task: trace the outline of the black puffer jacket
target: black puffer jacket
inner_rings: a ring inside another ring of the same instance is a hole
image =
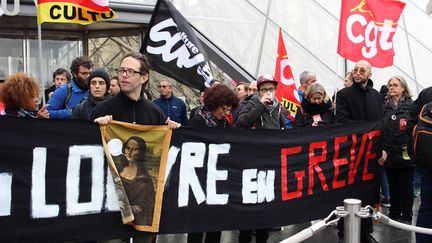
[[[353,121],[377,121],[382,119],[382,115],[383,97],[377,90],[373,89],[373,82],[369,79],[366,87],[363,87],[359,84],[354,82],[352,86],[343,89],[338,92],[336,97],[336,122],[343,123]]]
[[[418,120],[418,116],[420,112],[424,105],[430,102],[432,102],[432,86],[421,91],[417,98],[413,103],[410,110],[410,114],[407,128],[409,136],[410,135],[411,136],[414,126],[417,124]],[[432,173],[432,164],[430,160],[421,160],[417,157],[415,160],[416,165]],[[413,156],[412,147],[412,138],[410,141],[410,148],[409,146],[410,155]]]
[[[384,106],[383,131],[383,149],[388,153],[388,157],[384,167],[393,168],[403,168],[414,167],[415,165],[413,161],[409,159],[405,160],[403,157],[404,148],[406,150],[410,137],[407,131],[407,123],[412,102],[411,98],[406,98],[401,100],[397,107],[393,107],[391,100],[387,99]]]
[[[100,99],[96,99],[96,98],[90,95],[87,99],[83,100],[80,104],[76,105],[73,109],[71,118],[74,119],[91,120],[91,117],[94,109],[96,105],[109,98],[111,96],[107,93],[104,97]]]
[[[329,100],[320,104],[313,104],[308,100],[304,98],[301,104],[301,108],[297,112],[295,117],[294,126],[297,127],[312,126],[314,121],[313,117],[319,114],[321,121],[318,125],[326,125],[334,123],[334,113],[332,108],[332,104],[331,100]]]

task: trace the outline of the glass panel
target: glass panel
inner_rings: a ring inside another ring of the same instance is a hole
[[[337,70],[338,65],[337,44],[339,23],[334,17],[324,10],[318,5],[311,1],[279,0],[273,0],[271,6],[270,17],[276,24],[280,26],[296,41],[308,52],[317,59],[321,60],[323,64],[329,66],[329,69]]]
[[[119,67],[122,56],[132,50],[139,50],[141,43],[141,39],[138,35],[136,36],[115,37],[111,37],[93,38],[89,39],[88,44],[89,56],[94,62],[95,67],[102,67],[106,68],[109,72],[111,76],[117,75],[115,69]]]
[[[195,1],[181,0],[176,0],[174,3],[176,7],[186,18],[189,22],[229,56],[233,58],[238,63],[249,72],[253,74],[256,72],[258,53],[259,53],[262,34],[264,28],[265,18],[260,12],[248,3],[243,1],[219,0],[220,1],[206,0]]]
[[[6,38],[0,37],[0,80],[5,80],[8,76],[12,74],[20,71],[24,71],[23,48],[23,42],[22,38]]]
[[[417,5],[418,8],[423,11],[426,11],[427,4],[428,4],[430,0],[415,0],[411,2],[416,5]]]
[[[402,70],[406,74],[403,76],[407,76],[414,77],[414,74],[410,56],[410,50],[407,41],[406,31],[399,25],[396,31],[396,33],[393,39],[393,42],[394,46],[393,46],[395,54],[394,59],[394,65],[398,68]],[[402,23],[402,19],[398,22]]]
[[[330,1],[314,1],[336,18],[339,19],[340,17],[341,5],[341,1],[332,0]]]
[[[344,70],[340,70],[339,75],[335,71],[330,69],[298,43],[289,36],[283,33],[284,40],[294,77],[297,87],[299,86],[299,76],[304,71],[310,71],[316,73],[318,81],[323,85],[330,96],[332,95],[335,90],[343,85],[342,79]],[[278,27],[273,24],[269,24],[266,32],[263,52],[259,73],[262,74],[266,73],[274,75],[275,67],[277,48],[278,32]],[[340,59],[341,63],[342,59]]]
[[[420,42],[422,43],[428,48],[432,50],[432,35],[429,33],[432,28],[432,19],[429,15],[425,14],[424,9],[421,9],[412,4],[408,3],[405,8],[403,13],[404,19],[405,17],[406,28],[410,34]]]
[[[257,8],[264,14],[266,14],[269,2],[269,0],[246,0],[255,6]]]
[[[413,52],[413,64],[416,70],[416,81],[418,82],[419,88],[418,92],[425,88],[432,86],[431,84],[432,76],[432,72],[430,72],[431,67],[430,62],[432,59],[432,51],[424,46],[423,43],[419,43],[419,42],[410,37],[409,40],[412,52]]]
[[[81,42],[78,40],[50,40],[44,39],[42,45],[42,67],[44,80],[44,84],[45,88],[49,87],[52,83],[52,74],[56,69],[61,67],[69,70],[70,65],[73,59],[81,55],[80,50],[83,48],[80,48]],[[38,79],[41,79],[41,71],[39,58],[38,41],[34,39],[29,39],[29,52],[30,56],[28,61],[29,69],[28,73]]]

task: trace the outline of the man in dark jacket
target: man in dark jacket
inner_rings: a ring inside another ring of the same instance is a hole
[[[263,75],[258,78],[257,85],[258,93],[251,96],[247,96],[245,100],[241,103],[241,107],[239,109],[238,117],[233,126],[239,127],[258,129],[283,129],[285,124],[285,120],[288,114],[288,112],[275,97],[276,87],[278,83],[272,75]],[[264,228],[262,229],[256,229],[255,231],[256,243],[262,243],[266,242],[269,236],[270,228]],[[239,243],[247,243],[251,242],[252,234],[252,230],[240,230],[239,237]]]
[[[373,89],[373,83],[370,77],[372,73],[370,64],[366,61],[359,61],[353,71],[354,78],[354,82],[352,86],[342,89],[337,93],[336,104],[336,121],[340,123],[344,123],[352,121],[374,121],[382,119],[382,115],[383,97],[377,90]]]
[[[377,121],[382,119],[383,97],[377,90],[373,89],[373,83],[370,78],[372,74],[370,63],[364,60],[361,60],[355,64],[353,71],[353,78],[354,82],[352,86],[342,89],[337,93],[336,102],[336,114],[335,121],[341,123],[345,123],[355,121]],[[373,242],[375,241],[371,235],[370,235],[373,231],[372,219],[362,219],[361,224],[361,242]],[[343,221],[339,220],[338,226],[339,232],[339,236],[343,237]],[[387,154],[383,153],[383,155],[379,160],[379,164],[384,162]]]
[[[62,68],[59,68],[55,70],[53,74],[53,81],[52,79],[53,85],[48,88],[44,90],[45,102],[47,102],[55,90],[61,86],[62,85],[68,83],[71,78],[69,73],[66,69]]]
[[[187,125],[187,120],[188,122],[186,111],[186,106],[184,102],[180,99],[174,96],[172,89],[173,83],[169,80],[161,79],[158,86],[160,93],[160,98],[154,100],[153,103],[157,105],[164,113],[168,117],[172,120],[176,122],[181,123],[181,125]]]
[[[278,82],[270,75],[263,75],[258,78],[257,83],[258,93],[247,97],[242,103],[239,109],[238,117],[233,126],[240,127],[262,129],[280,129],[284,128],[288,112],[275,97],[275,93]]]
[[[92,117],[97,124],[105,125],[114,120],[144,125],[163,125],[167,123],[168,127],[172,129],[180,127],[180,124],[166,119],[165,115],[156,105],[144,98],[144,88],[149,79],[149,75],[150,65],[147,57],[142,54],[133,52],[127,54],[122,58],[120,68],[116,69],[119,76],[119,81],[121,90],[119,94],[97,105],[94,110]],[[154,237],[154,233],[144,233],[135,241],[140,242],[150,243]]]
[[[92,117],[98,124],[108,124],[112,119],[120,121],[145,125],[161,125],[165,124],[166,118],[160,108],[144,98],[144,88],[149,78],[149,63],[147,57],[139,53],[129,53],[122,59],[120,68],[116,69],[119,76],[120,86],[121,90],[119,94],[99,104],[94,110]],[[169,122],[168,126],[172,125],[176,128],[180,124]]]
[[[72,118],[75,119],[91,120],[92,113],[96,105],[100,103],[110,97],[108,90],[110,86],[110,76],[105,70],[101,69],[97,69],[92,71],[87,81],[88,86],[90,91],[89,97],[79,104],[74,107],[72,114]]]
[[[421,181],[421,203],[419,208],[417,221],[416,225],[420,227],[432,228],[432,171],[424,166],[432,163],[432,158],[429,159],[429,161],[421,161],[417,158],[415,159],[416,165],[416,169],[420,175]],[[431,87],[424,89],[419,95],[417,99],[413,103],[411,107],[410,117],[407,125],[407,129],[411,134],[414,127],[417,123],[419,114],[424,105],[432,101],[432,85]],[[429,235],[416,233],[416,242],[421,243],[432,242],[432,235]]]

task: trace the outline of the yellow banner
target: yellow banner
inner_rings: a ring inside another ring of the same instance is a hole
[[[116,191],[123,223],[133,225],[135,229],[140,231],[157,232],[159,229],[160,217],[161,213],[165,171],[172,130],[164,126],[149,126],[132,124],[123,122],[113,121],[109,125],[101,127],[102,141]]]
[[[47,2],[38,4],[37,10],[38,14],[38,24],[41,24],[45,22],[68,23],[74,23],[84,25],[90,24],[96,21],[104,21],[113,19],[117,18],[117,14],[112,10],[104,12],[97,11],[77,4],[66,2]]]

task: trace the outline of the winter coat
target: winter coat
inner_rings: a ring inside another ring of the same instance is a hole
[[[178,98],[173,95],[172,95],[168,98],[161,97],[159,98],[154,100],[153,103],[155,104],[164,112],[165,116],[169,117],[172,120],[176,122],[180,123],[184,126],[187,125],[187,120],[188,122],[186,108],[185,104],[182,100]]]
[[[68,95],[69,89],[68,84],[64,84],[55,90],[53,94],[49,100],[47,109],[50,115],[50,118],[55,119],[69,119],[72,114],[72,109],[75,105],[79,104],[82,100],[88,97],[89,93],[88,89],[84,90],[77,86],[74,80],[71,80],[72,88],[72,92],[68,102],[65,108],[64,104]]]
[[[147,100],[142,96],[140,100],[135,101],[126,96],[121,90],[119,94],[98,104],[94,109],[91,120],[93,120],[96,118],[107,115],[112,115],[114,120],[145,125],[164,125],[166,120],[165,116],[158,106]]]
[[[307,99],[303,99],[301,104],[301,108],[298,109],[295,117],[294,126],[297,127],[312,126],[315,116],[319,116],[321,121],[317,125],[326,125],[334,123],[334,113],[332,107],[332,103],[330,99],[326,102],[323,101],[321,104],[313,104]]]
[[[95,98],[91,95],[86,99],[82,102],[74,107],[71,118],[74,119],[91,120],[91,118],[93,111],[96,106],[96,105],[109,98],[110,96],[107,92],[106,95],[102,98],[97,99]]]
[[[411,136],[414,126],[417,124],[418,120],[418,116],[420,112],[424,105],[430,102],[432,102],[432,86],[421,91],[417,98],[413,103],[410,109],[410,114],[407,126],[407,130],[409,135]],[[427,160],[421,160],[418,158],[416,158],[415,161],[417,168],[421,170],[425,170],[431,173],[432,173],[432,166],[431,159]],[[413,156],[412,141],[412,139],[410,139],[409,148],[410,156]]]
[[[336,114],[335,118],[336,122],[341,123],[349,122],[354,121],[377,121],[382,119],[383,97],[377,90],[373,89],[373,82],[369,79],[366,87],[361,86],[361,84],[354,82],[352,86],[343,89],[338,92],[336,98]]]
[[[253,128],[260,129],[280,129],[284,128],[288,111],[284,108],[281,105],[275,98],[275,106],[271,108],[261,103],[259,95],[255,93],[255,95],[250,96],[242,102],[238,116],[237,120],[233,123],[235,127]]]
[[[189,126],[196,128],[213,127],[222,127],[220,128],[230,127],[230,124],[225,117],[223,120],[219,120],[214,117],[211,111],[210,112],[206,106],[198,106],[196,110],[194,115],[189,122]]]
[[[395,107],[392,105],[391,100],[387,99],[384,108],[384,114],[382,132],[383,130],[383,148],[387,153],[388,157],[384,167],[393,168],[403,168],[414,167],[414,163],[412,160],[403,158],[404,149],[407,153],[407,148],[410,137],[409,133],[407,133],[407,122],[409,115],[410,108],[412,104],[412,100],[409,98],[402,98],[399,104]]]

